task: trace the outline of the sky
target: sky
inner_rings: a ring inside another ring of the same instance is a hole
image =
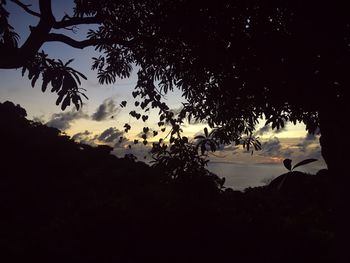
[[[71,66],[86,75],[88,80],[82,80],[82,86],[87,90],[86,94],[90,100],[85,100],[83,108],[77,112],[72,106],[63,111],[55,104],[57,95],[48,92],[42,93],[39,84],[32,88],[30,82],[26,76],[22,77],[21,70],[8,70],[0,69],[0,103],[8,100],[20,105],[26,109],[29,118],[39,121],[53,127],[58,128],[77,141],[94,145],[101,144],[107,144],[113,147],[115,155],[123,157],[125,153],[132,153],[142,160],[149,161],[150,157],[148,153],[149,147],[138,144],[129,149],[130,142],[137,139],[144,126],[149,126],[151,131],[157,128],[157,111],[153,111],[146,122],[138,121],[129,115],[130,110],[134,109],[134,99],[131,93],[137,81],[136,75],[137,69],[133,71],[131,77],[127,79],[118,79],[116,83],[111,85],[99,85],[95,72],[91,70],[92,58],[98,54],[91,48],[86,48],[82,50],[78,50],[61,43],[48,43],[41,48],[52,58],[59,58],[64,61],[74,58]],[[283,158],[290,158],[295,163],[307,158],[317,158],[319,161],[304,167],[308,171],[313,172],[326,167],[320,153],[319,137],[307,133],[304,125],[299,124],[295,125],[288,123],[284,129],[278,132],[274,131],[268,126],[264,126],[263,119],[257,128],[256,135],[260,137],[263,147],[261,151],[256,152],[252,155],[241,148],[233,145],[224,146],[218,151],[209,157],[212,162],[246,165],[247,169],[257,164],[261,165],[265,164],[282,166]],[[25,40],[29,33],[29,25],[36,26],[37,20],[24,12],[8,1],[7,9],[10,13],[10,23],[20,35],[20,45]],[[53,9],[57,20],[65,13],[72,14],[72,1],[53,1]],[[166,96],[166,102],[171,109],[178,109],[183,101],[180,91],[176,90]],[[205,124],[185,124],[183,133],[190,138],[203,131]],[[76,34],[70,31],[61,32],[81,40],[86,33],[87,27],[79,27]],[[127,134],[122,130],[125,123],[130,124],[132,128]],[[32,9],[37,9],[36,1],[25,1],[33,4]],[[125,100],[129,103],[122,109],[120,103]],[[153,139],[155,140],[165,136],[166,132]],[[119,137],[123,137],[121,143]]]

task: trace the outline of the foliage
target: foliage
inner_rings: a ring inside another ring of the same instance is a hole
[[[93,59],[92,69],[96,70],[100,83],[114,83],[117,79],[129,77],[134,64],[138,71],[138,81],[132,96],[139,99],[135,105],[143,112],[134,111],[129,114],[146,122],[151,107],[159,109],[159,126],[170,125],[171,135],[179,138],[178,133],[185,119],[206,122],[213,131],[212,140],[201,143],[200,150],[216,148],[214,141],[222,143],[241,143],[244,136],[247,140],[243,146],[260,148],[253,135],[256,124],[263,116],[275,129],[283,128],[286,121],[305,123],[308,131],[312,133],[320,126],[320,113],[323,119],[321,130],[328,145],[332,144],[328,134],[336,134],[337,125],[343,127],[343,122],[332,119],[341,120],[342,112],[347,112],[345,87],[349,85],[347,69],[349,65],[349,17],[342,3],[329,5],[315,0],[302,3],[298,1],[276,2],[270,5],[257,1],[227,1],[211,2],[186,0],[180,1],[167,0],[157,1],[101,1],[97,4],[87,0],[75,0],[74,16],[65,15],[61,20],[56,20],[52,12],[50,1],[40,1],[40,13],[36,13],[27,6],[12,0],[28,13],[40,17],[40,22],[34,28],[23,46],[16,47],[16,34],[8,23],[5,1],[1,1],[1,25],[0,68],[27,67],[38,59],[39,50],[45,42],[59,41],[76,48],[93,46],[101,55]],[[51,62],[48,68],[59,67],[61,76],[67,77],[66,85],[60,89],[57,102],[62,104],[63,110],[72,99],[74,106],[81,105],[80,96],[74,76],[79,73],[61,64]],[[186,100],[180,113],[176,116],[163,101],[163,95],[176,88],[180,90]],[[68,29],[82,24],[93,24],[85,40],[79,41],[62,34],[53,33],[52,29]],[[44,78],[43,88],[49,82],[54,83],[53,75],[43,73],[47,67],[42,65],[29,75],[34,83],[40,71]],[[327,154],[326,162],[329,157],[337,160],[332,154]],[[343,149],[337,144],[337,150]]]
[[[317,159],[312,158],[310,159],[306,159],[296,164],[292,167],[292,160],[290,159],[284,159],[283,162],[284,165],[286,169],[287,169],[291,172],[296,168],[303,165],[313,162],[317,161]]]
[[[287,176],[293,176],[292,174],[294,169],[300,166],[317,161],[317,159],[313,159],[313,158],[303,160],[296,164],[292,167],[292,160],[288,158],[283,160],[283,163],[285,167],[289,172],[283,175],[283,178],[279,184],[277,188],[278,190],[282,190],[281,189],[287,178]]]
[[[190,143],[187,137],[180,137],[178,138],[173,138],[172,142],[170,146],[166,145],[161,139],[158,143],[154,143],[151,152],[153,158],[152,167],[162,171],[169,176],[170,179],[178,181],[194,181],[198,184],[206,184],[211,185],[212,189],[222,189],[226,178],[221,178],[207,170],[206,167],[209,160],[206,159],[198,155],[198,144],[197,146],[192,143]]]
[[[0,118],[5,124],[0,131],[1,138],[8,138],[2,142],[2,161],[0,177],[1,241],[1,260],[19,262],[32,259],[36,262],[60,262],[69,258],[79,262],[114,262],[164,262],[164,258],[170,258],[170,262],[183,262],[185,258],[195,262],[226,262],[232,260],[232,255],[240,262],[295,262],[302,258],[311,262],[334,262],[337,255],[332,249],[336,242],[334,224],[335,216],[331,201],[332,188],[327,174],[309,175],[301,174],[300,179],[306,183],[298,183],[293,191],[287,194],[276,193],[265,187],[247,189],[244,193],[229,188],[214,192],[211,184],[194,176],[176,180],[164,180],[163,171],[135,161],[133,157],[118,158],[109,154],[110,148],[106,147],[95,148],[75,142],[55,129],[27,120],[25,109],[8,102],[0,103]],[[174,141],[178,147],[186,147],[193,151],[193,147]],[[272,247],[274,251],[267,253]]]
[[[81,96],[84,96],[87,100],[87,96],[81,91],[87,91],[83,88],[79,87],[81,84],[80,77],[86,80],[86,77],[81,73],[68,66],[73,60],[72,59],[65,63],[64,63],[59,59],[56,61],[52,59],[47,58],[47,54],[42,52],[37,54],[33,61],[22,67],[22,74],[23,76],[27,70],[28,72],[28,78],[31,79],[31,86],[34,88],[36,82],[41,75],[42,79],[42,91],[45,92],[50,83],[52,87],[51,92],[57,93],[58,97],[56,101],[56,105],[61,104],[61,109],[63,110],[72,103],[73,103],[78,111],[83,104]]]

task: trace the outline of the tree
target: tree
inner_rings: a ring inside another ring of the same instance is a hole
[[[274,129],[283,127],[286,121],[305,123],[308,131],[314,133],[319,126],[321,133],[322,154],[328,166],[335,174],[341,172],[346,149],[349,143],[337,138],[346,131],[344,118],[349,108],[346,104],[345,88],[348,84],[350,22],[344,6],[316,1],[290,1],[268,5],[260,1],[218,1],[211,3],[184,0],[180,1],[117,1],[105,0],[101,1],[75,0],[74,16],[65,15],[59,22],[54,18],[50,0],[39,0],[39,13],[17,0],[11,0],[29,14],[40,18],[37,26],[32,27],[30,35],[21,47],[17,46],[17,35],[7,21],[6,1],[1,0],[0,68],[24,68],[33,85],[41,75],[43,92],[51,82],[53,92],[58,94],[57,104],[62,103],[62,110],[72,101],[77,107],[81,106],[79,79],[83,75],[59,61],[52,60],[38,51],[44,42],[59,41],[78,49],[93,45],[102,55],[93,59],[92,69],[96,70],[100,83],[114,83],[117,77],[129,77],[133,64],[138,67],[138,82],[132,96],[142,98],[139,107],[143,110],[155,107],[160,109],[160,126],[166,121],[173,126],[171,134],[180,136],[181,124],[185,118],[205,120],[212,129],[212,138],[222,143],[241,142],[242,134],[246,134],[248,145],[255,140],[252,135],[259,119],[264,116]],[[175,88],[181,89],[187,101],[178,117],[174,115],[162,100],[162,95]],[[63,34],[51,33],[52,29],[68,28],[80,24],[97,24],[98,28],[90,30],[85,40],[77,41]]]

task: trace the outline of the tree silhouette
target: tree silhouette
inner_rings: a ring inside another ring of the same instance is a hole
[[[207,171],[201,170],[201,165],[189,167],[177,174],[178,178],[173,178],[168,172],[170,166],[184,167],[188,164],[178,152],[183,150],[182,140],[175,140],[174,158],[163,160],[166,167],[155,168],[134,160],[130,155],[120,159],[110,153],[110,147],[93,147],[76,142],[56,129],[26,119],[26,110],[8,101],[0,104],[0,118],[4,124],[0,130],[1,139],[0,194],[1,262],[18,262],[34,259],[38,262],[59,262],[68,258],[83,262],[97,262],[102,259],[106,262],[165,262],[182,262],[190,260],[196,262],[218,261],[225,262],[235,260],[242,262],[297,262],[301,258],[311,262],[336,262],[333,246],[336,241],[334,227],[334,211],[329,192],[331,188],[328,176],[312,175],[296,172],[289,176],[281,191],[274,191],[280,180],[275,179],[269,187],[258,187],[241,192],[230,189],[219,188],[219,179],[215,183],[209,175],[197,176]]]
[[[144,110],[154,106],[160,108],[160,122],[169,122],[173,128],[172,135],[179,134],[181,124],[186,117],[206,121],[213,130],[212,137],[224,143],[240,143],[244,133],[249,141],[254,141],[252,134],[259,119],[263,117],[277,129],[284,126],[286,121],[305,123],[308,131],[314,133],[319,126],[321,133],[322,154],[330,170],[341,172],[348,141],[335,139],[345,132],[345,114],[350,111],[346,103],[345,88],[349,83],[348,71],[349,65],[349,38],[350,22],[344,5],[315,1],[290,1],[268,5],[258,1],[223,1],[207,3],[200,1],[113,1],[109,0],[99,1],[76,0],[73,17],[66,15],[60,20],[56,20],[51,9],[51,1],[39,0],[39,12],[34,11],[20,1],[11,0],[26,12],[39,18],[38,26],[32,27],[29,36],[21,47],[17,47],[18,36],[7,22],[6,1],[2,0],[0,7],[1,16],[0,47],[0,68],[24,68],[33,85],[41,75],[43,92],[50,82],[53,91],[59,95],[57,102],[63,109],[72,102],[77,107],[81,106],[79,83],[79,77],[85,77],[62,62],[50,59],[38,51],[45,42],[59,41],[76,48],[94,47],[102,54],[93,60],[92,68],[96,70],[100,83],[114,83],[117,77],[129,77],[133,62],[138,68],[138,82],[132,95],[143,100],[138,106]],[[162,95],[175,88],[179,88],[187,100],[177,119],[162,100]],[[89,32],[85,40],[79,41],[51,30],[74,27],[81,24],[97,24]]]

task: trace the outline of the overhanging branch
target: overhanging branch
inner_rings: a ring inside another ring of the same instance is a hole
[[[97,39],[90,39],[79,41],[78,41],[63,34],[50,33],[47,38],[46,41],[49,42],[61,42],[66,44],[72,47],[82,49],[86,47],[95,45],[103,42],[103,40]]]
[[[48,42],[61,42],[66,44],[72,47],[81,49],[85,48],[89,46],[94,46],[100,44],[108,44],[112,45],[113,44],[117,44],[130,47],[132,43],[132,40],[127,41],[125,40],[119,40],[113,39],[115,40],[103,39],[88,39],[80,41],[74,39],[63,34],[51,33],[49,33],[45,41]]]
[[[53,28],[58,29],[60,29],[77,25],[86,24],[100,24],[102,21],[103,20],[97,17],[84,17],[82,18],[78,17],[66,18],[66,16],[65,15],[65,19],[63,19],[54,23]]]
[[[40,18],[41,16],[40,14],[34,11],[29,8],[30,5],[23,4],[21,1],[15,0],[9,0],[14,3],[20,7],[28,13],[34,16],[36,16]]]

